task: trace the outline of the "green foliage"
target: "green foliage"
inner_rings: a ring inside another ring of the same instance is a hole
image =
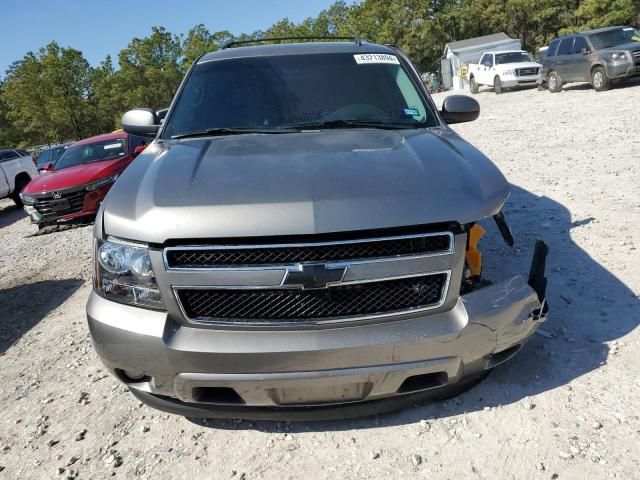
[[[637,0],[584,0],[580,4],[575,14],[581,25],[587,28],[596,28],[617,25],[628,24],[637,19],[640,9],[640,5]]]
[[[209,32],[203,24],[194,26],[185,36],[176,36],[161,27],[153,27],[149,36],[133,39],[118,55],[118,67],[109,56],[96,67],[91,67],[78,50],[61,47],[53,42],[36,52],[30,52],[10,67],[0,85],[0,145],[25,146],[80,138],[113,130],[118,127],[122,113],[130,108],[141,107],[163,108],[168,106],[186,71],[203,54],[217,50],[230,41],[270,37],[311,36],[359,36],[372,42],[397,44],[405,50],[422,71],[436,70],[446,42],[502,32],[522,40],[524,48],[534,51],[558,34],[610,25],[638,24],[640,20],[640,2],[636,0],[362,0],[358,2],[338,0],[314,18],[308,18],[297,24],[285,17],[266,30],[234,36],[229,31]]]

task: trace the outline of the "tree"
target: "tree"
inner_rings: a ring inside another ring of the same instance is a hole
[[[23,143],[29,142],[42,143],[82,137],[88,135],[92,130],[87,119],[87,100],[90,89],[89,81],[91,69],[88,63],[80,51],[69,48],[61,48],[54,41],[35,54],[30,52],[20,61],[14,63],[7,72],[2,95],[2,101],[6,106],[6,116],[13,124],[13,128],[23,133]]]
[[[120,68],[114,75],[114,81],[113,98],[121,111],[143,106],[158,109],[168,107],[183,77],[182,62],[182,46],[180,37],[173,35],[161,27],[153,27],[151,36],[143,38],[134,38],[125,49],[120,52],[118,57]]]
[[[580,4],[575,13],[579,25],[582,29],[586,29],[602,27],[613,25],[627,25],[638,21],[638,16],[640,12],[640,3],[636,0],[584,0]]]
[[[224,31],[210,33],[202,23],[189,30],[183,44],[183,51],[182,68],[185,72],[191,65],[195,61],[204,54],[216,51],[229,42],[234,39],[230,32]]]

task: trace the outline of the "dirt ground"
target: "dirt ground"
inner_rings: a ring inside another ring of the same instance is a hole
[[[90,288],[90,226],[37,236],[22,211],[3,199],[0,206],[0,479],[59,478],[99,479],[104,478],[278,478],[579,479],[640,479],[640,329],[640,239],[640,81],[599,94],[585,86],[575,86],[557,95],[529,90],[496,95],[486,89],[476,97],[483,107],[480,120],[455,129],[492,158],[513,184],[513,193],[505,212],[517,239],[513,252],[496,240],[497,230],[490,224],[483,249],[487,269],[492,278],[527,272],[534,239],[543,237],[551,248],[548,266],[551,318],[520,354],[478,386],[453,400],[412,408],[395,414],[353,421],[314,423],[199,421],[163,414],[140,404],[122,385],[106,375],[91,345],[83,311]]]

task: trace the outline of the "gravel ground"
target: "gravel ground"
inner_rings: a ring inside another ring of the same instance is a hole
[[[527,270],[534,239],[543,237],[551,247],[548,267],[551,319],[515,359],[493,373],[485,382],[453,400],[413,408],[391,415],[346,422],[296,423],[197,421],[160,413],[138,403],[121,384],[106,375],[90,344],[83,308],[90,289],[90,226],[37,236],[23,213],[7,200],[0,201],[0,405],[0,479],[29,478],[301,478],[309,478],[560,479],[640,478],[640,426],[638,403],[640,355],[640,301],[640,240],[640,135],[640,82],[602,93],[578,85],[557,95],[529,90],[496,95],[486,90],[477,96],[483,108],[480,120],[455,128],[494,160],[514,185],[506,212],[517,240],[514,252],[495,240],[497,230],[490,224],[483,249],[488,272],[495,278]]]

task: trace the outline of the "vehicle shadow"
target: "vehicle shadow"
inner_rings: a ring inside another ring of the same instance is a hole
[[[208,419],[203,425],[213,428],[234,429],[250,428],[270,432],[332,431],[373,428],[414,423],[424,419],[442,418],[491,407],[511,404],[532,396],[564,386],[606,364],[610,353],[610,343],[638,327],[640,316],[640,302],[634,292],[572,240],[571,233],[577,229],[589,229],[600,219],[591,217],[572,220],[569,210],[559,203],[547,197],[540,197],[517,186],[512,186],[512,193],[504,211],[515,237],[516,244],[513,250],[504,244],[493,221],[482,222],[487,232],[480,245],[484,260],[484,273],[487,278],[502,280],[518,274],[528,274],[535,239],[543,239],[550,249],[547,265],[547,296],[550,306],[550,317],[541,327],[546,337],[534,335],[529,343],[511,360],[497,369],[482,383],[453,399],[417,406],[392,414],[354,420],[319,422],[234,422]],[[192,420],[202,426],[203,420]]]
[[[611,89],[614,90],[628,88],[640,85],[640,75],[639,77],[635,77],[625,80],[615,81]],[[590,83],[579,83],[566,85],[563,88],[564,91],[571,91],[592,90],[593,88]]]
[[[27,332],[36,325],[50,312],[62,304],[82,286],[85,280],[77,279],[66,279],[64,280],[49,280],[26,284],[0,290],[0,355],[4,352]]]
[[[10,203],[6,202],[0,202],[0,229],[11,225],[21,220],[27,216],[23,208],[17,206],[11,201]]]

